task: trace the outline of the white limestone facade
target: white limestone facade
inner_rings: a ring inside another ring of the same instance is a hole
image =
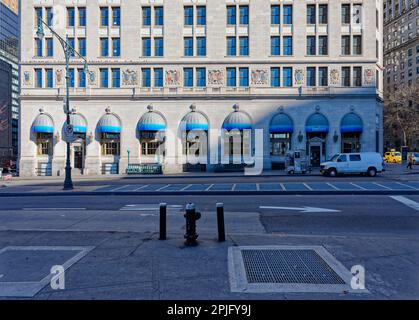
[[[44,28],[45,36],[38,41],[36,18],[39,14],[46,23],[50,17],[51,25],[58,34],[73,41],[75,49],[85,55],[90,71],[83,82],[83,61],[73,57],[70,68],[75,72],[71,75],[70,106],[75,136],[71,145],[71,161],[74,172],[87,175],[124,174],[128,169],[149,163],[160,164],[164,173],[198,170],[214,171],[235,169],[234,165],[215,163],[186,166],[179,161],[192,145],[185,142],[182,132],[197,128],[206,132],[209,152],[221,162],[221,156],[225,151],[225,136],[221,129],[250,130],[254,136],[257,129],[263,130],[263,169],[283,169],[286,154],[292,150],[304,150],[313,166],[339,152],[382,151],[382,0],[368,0],[77,0],[31,0],[22,2],[21,61],[21,100],[19,170],[21,176],[64,175],[66,155],[65,64],[63,51],[59,42],[53,38],[48,29]],[[164,155],[155,156],[155,148],[161,145],[156,134],[158,126],[165,137]],[[253,139],[251,148],[242,147],[241,152],[255,155],[257,140]],[[186,116],[192,123],[182,123]],[[142,116],[153,113],[147,120]]]

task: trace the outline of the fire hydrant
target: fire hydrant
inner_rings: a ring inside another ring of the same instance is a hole
[[[196,221],[200,219],[201,217],[201,213],[195,211],[195,205],[191,203],[190,203],[186,205],[186,212],[184,216],[186,219],[186,232],[184,236],[186,240],[185,243],[186,246],[196,246],[198,245],[197,241],[196,241],[199,235],[196,232]]]

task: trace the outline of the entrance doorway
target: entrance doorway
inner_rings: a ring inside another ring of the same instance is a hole
[[[318,136],[319,135],[312,137],[307,141],[307,149],[309,153],[310,161],[310,165],[313,167],[320,167],[321,161],[322,163],[325,159],[325,154],[326,148],[325,141],[326,135]]]
[[[310,155],[311,165],[314,167],[320,167],[322,150],[322,147],[318,145],[311,145],[310,148]]]
[[[78,169],[80,172],[80,174],[83,174],[84,167],[85,149],[84,144],[84,140],[82,141],[77,141],[73,143],[73,167],[74,169]]]

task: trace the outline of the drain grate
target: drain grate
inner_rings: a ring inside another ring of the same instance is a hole
[[[337,293],[345,291],[352,292],[369,292],[366,290],[353,290],[350,285],[352,274],[329,253],[322,246],[256,246],[252,247],[229,247],[229,271],[231,290],[234,292],[252,292],[256,293],[277,292],[332,292]]]
[[[317,284],[343,284],[345,283],[314,250],[243,250],[242,255],[248,283],[294,283]]]

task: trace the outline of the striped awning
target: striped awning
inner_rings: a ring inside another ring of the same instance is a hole
[[[326,117],[323,115],[319,113],[315,113],[308,118],[306,125],[306,132],[309,133],[328,133],[329,131],[329,123]]]
[[[52,120],[51,117],[43,113],[40,113],[36,118],[33,124],[32,129],[33,127],[33,132],[40,133],[53,133],[54,131],[54,125]]]
[[[110,113],[108,113],[103,116],[99,121],[97,129],[99,133],[120,133],[121,131],[121,125],[119,119],[114,115]]]
[[[199,112],[193,111],[189,113],[182,119],[181,125],[181,129],[184,131],[201,130],[206,130],[206,132],[209,128],[208,122],[204,115]]]
[[[283,113],[282,113],[275,115],[272,120],[270,126],[270,133],[292,133],[294,130],[293,122],[291,118],[287,115]]]
[[[249,116],[245,113],[241,111],[236,110],[227,116],[221,128],[229,131],[232,130],[239,130],[252,129],[252,121]]]
[[[363,125],[362,120],[357,114],[353,113],[347,113],[343,118],[341,124],[341,133],[362,133],[363,131]]]
[[[73,126],[73,132],[76,133],[86,133],[87,131],[87,124],[85,119],[84,118],[84,117],[79,114],[71,114],[70,117],[70,122]]]
[[[156,112],[150,111],[146,113],[140,118],[140,119],[138,123],[137,128],[139,131],[157,131],[164,130],[166,129],[166,125],[165,121],[162,116],[158,113]]]

